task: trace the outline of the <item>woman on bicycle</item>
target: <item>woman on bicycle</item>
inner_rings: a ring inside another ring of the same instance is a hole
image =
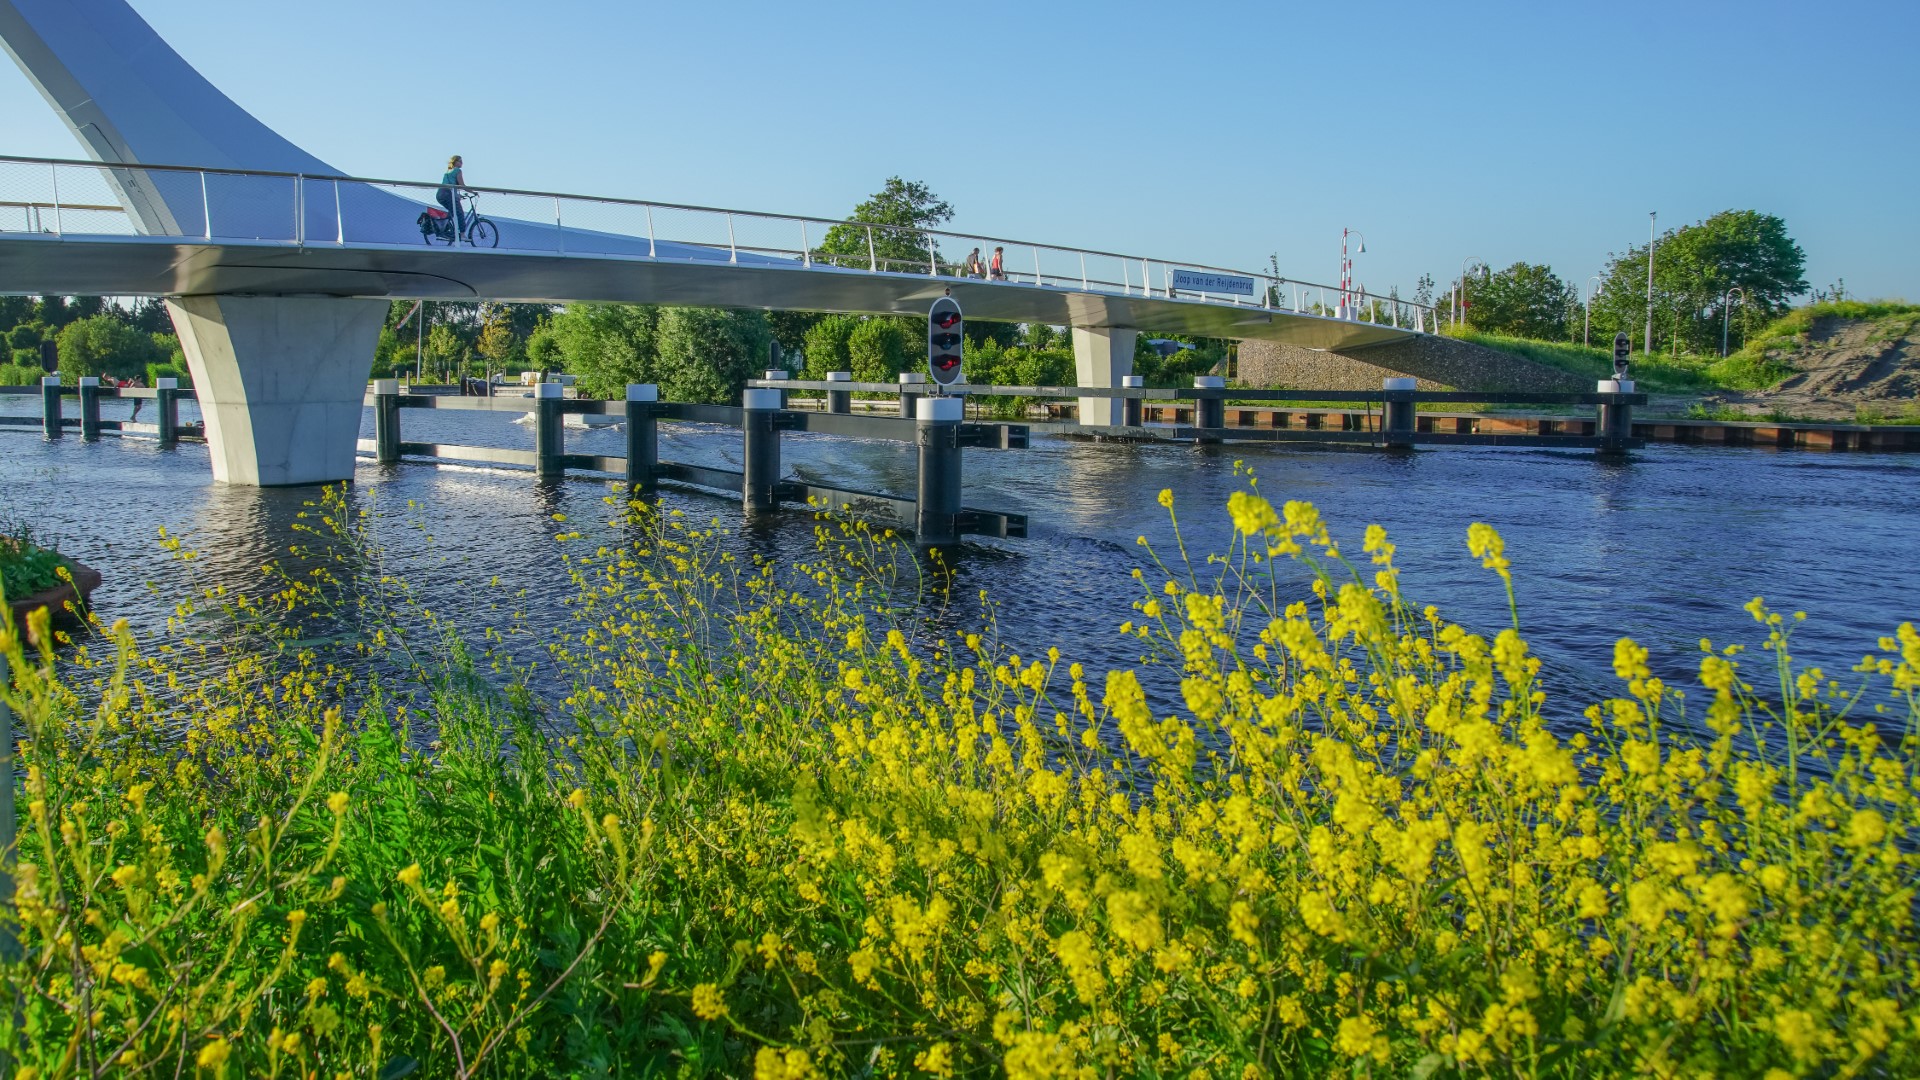
[[[442,182],[436,193],[436,199],[441,206],[454,216],[457,229],[464,231],[465,223],[460,220],[460,212],[457,206],[457,191],[464,186],[462,157],[456,154],[450,158]]]

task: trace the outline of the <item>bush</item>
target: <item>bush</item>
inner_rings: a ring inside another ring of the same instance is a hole
[[[178,380],[178,387],[187,388],[192,386],[191,370],[183,363],[149,364],[146,369],[146,387],[156,387],[160,378],[174,378]]]
[[[916,336],[915,329],[924,326],[923,322],[910,325],[911,320],[897,317],[876,316],[861,320],[852,330],[847,339],[848,364],[855,381],[893,383],[900,372],[925,369],[925,340]]]
[[[0,364],[0,386],[31,386],[38,385],[45,374],[37,362],[29,363],[16,363]]]
[[[59,370],[64,383],[75,386],[81,376],[105,376],[128,378],[143,372],[147,364],[166,357],[150,336],[132,328],[127,322],[110,314],[98,314],[75,320],[61,329],[58,336]]]
[[[53,1076],[81,1054],[141,1075],[682,1074],[1335,1075],[1914,1074],[1920,1035],[1907,1019],[1915,980],[1915,752],[1920,749],[1920,632],[1905,623],[1848,675],[1802,670],[1789,656],[1794,623],[1753,602],[1765,657],[1701,643],[1698,707],[1650,673],[1648,651],[1623,638],[1613,653],[1618,686],[1583,712],[1556,699],[1515,623],[1489,638],[1407,604],[1385,533],[1369,528],[1352,566],[1312,507],[1239,492],[1227,504],[1238,533],[1224,560],[1148,559],[1132,623],[1143,665],[1102,675],[1060,658],[1011,656],[916,603],[914,566],[858,527],[825,528],[812,565],[736,564],[709,533],[637,506],[611,524],[561,534],[576,586],[572,630],[502,643],[500,656],[404,602],[338,488],[306,520],[342,557],[252,600],[208,591],[241,628],[290,612],[286,636],[209,668],[194,648],[141,652],[122,628],[59,660],[0,635],[20,680],[6,695],[24,726],[19,958],[6,963],[23,1068]],[[312,653],[314,619],[364,628],[360,662]],[[1476,524],[1466,542],[1514,601],[1500,537]],[[1269,575],[1268,559],[1297,561],[1301,577]]]
[[[552,319],[551,330],[565,371],[578,376],[578,388],[582,394],[605,398],[624,398],[626,384],[657,382],[655,332],[660,317],[658,307],[624,304],[572,304]]]
[[[830,315],[822,318],[805,331],[803,349],[805,361],[804,371],[807,379],[822,380],[832,371],[853,371],[847,341],[862,321],[859,316],[843,315]]]
[[[767,320],[762,312],[673,307],[661,309],[657,331],[656,380],[662,400],[718,404],[738,404],[747,379],[758,377],[765,371],[772,339]],[[612,396],[624,396],[623,386]]]

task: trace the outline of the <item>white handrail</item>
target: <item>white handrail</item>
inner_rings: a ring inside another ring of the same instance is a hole
[[[843,258],[812,259],[811,227],[818,225],[825,233],[850,224],[865,231],[869,256],[868,273],[922,273],[911,264],[878,257],[875,229],[912,239],[926,250],[925,275],[938,277],[943,273],[938,257],[938,240],[1005,248],[1029,247],[1033,263],[1033,283],[1038,287],[1050,284],[1041,259],[1044,251],[1071,256],[1079,261],[1079,287],[1085,291],[1132,295],[1130,263],[1137,261],[1142,269],[1142,295],[1237,306],[1247,306],[1239,293],[1190,293],[1174,289],[1175,270],[1216,274],[1248,279],[1267,290],[1257,307],[1276,308],[1282,291],[1292,287],[1293,311],[1304,312],[1303,290],[1321,290],[1321,309],[1324,313],[1326,285],[1196,263],[1167,261],[1102,251],[864,222],[661,203],[630,199],[508,189],[462,187],[473,192],[512,198],[540,198],[553,206],[553,240],[538,240],[539,250],[589,254],[594,233],[575,226],[574,238],[585,238],[583,247],[569,241],[562,201],[641,208],[645,216],[648,257],[659,258],[661,240],[684,246],[675,251],[706,248],[710,243],[691,228],[682,239],[658,234],[653,212],[656,207],[724,217],[728,236],[727,259],[737,265],[741,252],[735,217],[798,223],[801,243],[796,251],[780,246],[745,246],[746,253],[791,261],[805,268],[850,270]],[[401,198],[430,203],[435,183],[249,170],[150,165],[130,166],[0,155],[0,169],[12,163],[48,167],[55,212],[55,234],[66,235],[58,178],[58,168],[90,168],[101,172],[192,173],[200,186],[204,239],[212,241],[210,175],[234,178],[281,178],[293,180],[295,224],[288,237],[260,236],[254,239],[307,244],[305,182],[320,178],[333,184],[336,216],[335,244],[346,246],[345,207],[368,205],[342,196],[342,183],[394,190]],[[1400,304],[1417,311],[1436,312],[1433,305],[1351,290],[1367,308],[1367,320],[1377,320],[1377,304],[1391,305],[1391,319],[1396,322]],[[1089,256],[1117,260],[1122,271],[1119,282],[1095,277]],[[1156,262],[1164,268],[1164,290],[1152,286],[1152,267]],[[455,233],[468,232],[460,208],[456,206]],[[615,227],[607,233],[632,237],[632,233]],[[501,250],[513,250],[513,237],[509,234]],[[1070,287],[1071,279],[1062,275],[1054,284]],[[254,231],[243,224],[237,224],[237,235]],[[1348,308],[1349,317],[1359,319],[1358,311]],[[520,232],[523,246],[528,233]]]

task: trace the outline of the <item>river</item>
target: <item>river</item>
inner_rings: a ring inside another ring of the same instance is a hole
[[[1524,626],[1553,686],[1581,703],[1611,692],[1613,642],[1629,634],[1650,648],[1657,673],[1682,682],[1695,670],[1700,637],[1757,644],[1763,636],[1741,606],[1758,594],[1782,611],[1806,610],[1795,653],[1841,673],[1901,621],[1920,619],[1920,457],[1653,444],[1622,462],[1599,461],[1591,451],[1444,447],[1403,455],[1322,447],[1101,444],[1038,436],[1028,450],[966,452],[965,503],[1030,515],[1029,539],[969,542],[957,563],[953,628],[978,624],[977,591],[992,595],[1002,641],[1031,656],[1052,645],[1096,670],[1135,661],[1138,649],[1115,633],[1140,593],[1128,572],[1143,561],[1140,535],[1172,558],[1174,530],[1155,495],[1171,488],[1188,549],[1197,559],[1225,544],[1236,459],[1255,469],[1269,498],[1314,501],[1356,560],[1365,524],[1382,523],[1397,544],[1408,598],[1490,634],[1508,618],[1498,580],[1465,550],[1468,524],[1488,521],[1505,535]],[[0,428],[0,520],[20,521],[106,575],[95,606],[155,637],[188,581],[257,588],[259,569],[297,541],[291,523],[315,489],[232,489],[212,482],[206,446],[187,443],[166,451],[144,438],[45,441],[35,428]],[[523,586],[532,620],[558,620],[567,584],[553,537],[555,512],[579,523],[606,519],[606,480],[578,477],[542,487],[526,471],[414,463],[386,468],[362,459],[352,498],[373,510],[377,538],[432,608],[483,617],[478,581]],[[822,483],[909,495],[914,487],[914,453],[908,445],[793,434],[782,440],[788,472]],[[405,412],[406,439],[531,448],[531,430],[506,413]],[[738,469],[739,434],[723,429],[662,425],[661,458]],[[731,539],[739,549],[793,562],[814,549],[810,515],[794,512]],[[669,489],[662,505],[738,528],[738,498]],[[620,431],[569,429],[570,451],[622,454]],[[162,526],[200,554],[185,567],[156,543]],[[33,414],[37,397],[0,397],[0,413]],[[128,405],[109,402],[106,417],[119,418]]]

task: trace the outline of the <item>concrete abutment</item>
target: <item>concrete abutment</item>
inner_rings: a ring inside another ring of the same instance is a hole
[[[1130,375],[1139,331],[1131,329],[1075,326],[1071,329],[1076,371],[1077,385],[1084,387],[1121,387],[1124,376]],[[1122,398],[1083,397],[1078,399],[1078,422],[1087,425],[1118,425],[1124,421]]]
[[[206,427],[215,480],[245,486],[287,486],[352,479],[369,373],[389,303],[384,299],[210,295],[167,298],[166,302],[183,348]]]

